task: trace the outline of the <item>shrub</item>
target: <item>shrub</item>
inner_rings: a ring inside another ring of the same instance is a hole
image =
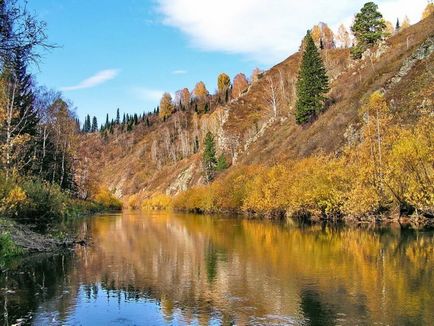
[[[104,187],[100,187],[99,191],[97,193],[93,198],[96,203],[99,204],[108,209],[115,210],[121,210],[122,208],[122,202],[113,195],[108,189]]]
[[[8,232],[4,232],[0,234],[0,259],[3,259],[12,257],[17,256],[23,253],[23,250],[15,244],[10,235]]]
[[[150,198],[146,199],[142,202],[142,209],[159,210],[166,210],[171,208],[172,206],[172,199],[171,197],[160,193],[155,195]]]

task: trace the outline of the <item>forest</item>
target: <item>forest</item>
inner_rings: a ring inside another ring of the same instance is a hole
[[[45,31],[46,25],[16,0],[1,0],[0,5],[0,126],[0,212],[2,227],[1,241],[7,243],[10,236],[4,229],[12,221],[26,224],[36,229],[46,229],[57,223],[66,216],[76,216],[100,211],[106,207],[119,208],[121,203],[102,189],[90,198],[85,187],[81,186],[78,180],[87,178],[85,174],[80,174],[76,162],[76,155],[79,144],[80,126],[72,103],[56,90],[52,90],[38,84],[36,78],[29,72],[32,66],[37,66],[46,51],[54,51],[58,45],[50,43]]]

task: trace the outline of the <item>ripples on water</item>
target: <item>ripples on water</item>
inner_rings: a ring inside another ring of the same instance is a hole
[[[2,321],[4,325],[16,323],[42,325],[185,325],[403,325],[434,325],[434,267],[434,238],[432,232],[401,231],[397,229],[369,230],[320,226],[278,225],[266,222],[164,213],[141,214],[128,212],[121,215],[101,216],[79,222],[78,231],[91,237],[93,245],[64,254],[35,256],[10,263],[8,271],[0,276]]]

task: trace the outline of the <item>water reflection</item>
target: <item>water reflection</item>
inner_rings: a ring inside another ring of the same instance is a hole
[[[290,324],[303,325],[361,325],[384,324],[403,325],[408,324],[421,325],[434,323],[434,299],[431,294],[434,284],[434,238],[431,232],[404,232],[393,228],[376,231],[318,226],[277,225],[265,222],[160,213],[148,214],[125,213],[121,216],[105,216],[87,220],[80,225],[80,231],[91,236],[93,243],[91,247],[79,248],[72,253],[24,261],[11,266],[7,276],[0,277],[2,292],[1,303],[7,313],[2,319],[12,323],[21,318],[38,325],[61,324],[105,325],[111,323],[129,325],[193,324],[232,325]]]

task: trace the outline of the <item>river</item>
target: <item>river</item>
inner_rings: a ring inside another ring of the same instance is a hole
[[[397,228],[367,229],[313,225],[300,225],[294,222],[279,224],[263,221],[167,213],[149,213],[125,212],[121,214],[97,216],[76,222],[77,231],[91,240],[91,245],[60,254],[35,255],[11,262],[7,271],[0,276],[1,324],[66,325],[351,325],[434,325],[434,233],[427,231],[401,230]]]

